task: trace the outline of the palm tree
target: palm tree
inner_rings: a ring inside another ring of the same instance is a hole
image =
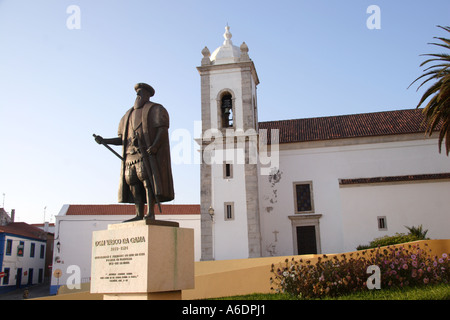
[[[410,86],[420,79],[427,77],[417,89],[418,90],[426,83],[432,80],[436,81],[423,95],[417,107],[418,108],[430,97],[428,104],[424,107],[423,112],[425,116],[425,121],[427,125],[426,132],[431,136],[432,132],[436,130],[440,127],[439,136],[439,152],[441,152],[442,143],[445,137],[446,152],[448,157],[450,150],[450,54],[446,53],[438,54],[424,54],[432,58],[425,61],[420,65],[421,67],[432,62],[436,64],[424,69],[425,73],[412,82]],[[450,49],[450,40],[442,37],[433,37],[442,41],[444,43],[430,43],[446,49]],[[438,25],[438,27],[450,33],[450,26],[443,27]]]
[[[423,230],[422,224],[417,227],[410,227],[404,226],[409,230],[409,234],[414,236],[419,240],[428,240],[428,238],[426,238],[426,233],[427,235],[428,230]]]

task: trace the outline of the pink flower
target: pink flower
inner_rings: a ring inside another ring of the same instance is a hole
[[[414,255],[411,255],[411,259],[415,260],[416,259],[416,255],[412,254]]]
[[[429,279],[428,278],[424,278],[423,281],[426,285],[427,284],[429,283]]]
[[[445,253],[443,253],[442,256],[444,259],[448,257],[449,256]]]
[[[408,265],[405,263],[406,264],[402,264],[404,265],[402,266],[404,270],[407,270],[408,269]]]

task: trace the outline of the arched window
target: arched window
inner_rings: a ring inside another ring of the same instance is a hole
[[[222,127],[225,128],[232,127],[233,125],[233,113],[232,102],[232,98],[231,94],[227,93],[226,93],[222,96],[221,103]]]

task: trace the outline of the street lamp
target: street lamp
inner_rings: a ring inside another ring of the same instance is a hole
[[[212,260],[215,260],[214,255],[215,257],[215,250],[214,231],[215,227],[214,218],[214,210],[212,206],[213,205],[211,205],[208,210],[208,212],[211,218],[212,223],[211,227],[212,245]]]
[[[214,210],[211,205],[208,210],[208,212],[211,218],[211,220],[214,220]]]

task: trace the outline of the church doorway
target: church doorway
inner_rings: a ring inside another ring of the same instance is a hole
[[[312,254],[321,254],[320,230],[320,226],[319,221],[322,215],[320,214],[297,214],[292,216],[287,216],[291,221],[292,228],[293,250],[293,255]]]
[[[315,228],[314,224],[309,226],[300,226],[296,227],[297,239],[297,255],[308,254],[317,254],[317,245]]]

